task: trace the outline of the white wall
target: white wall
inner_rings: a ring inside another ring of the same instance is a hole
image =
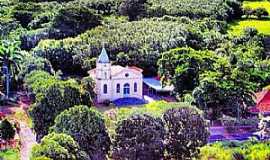
[[[127,70],[124,70],[120,73],[112,77],[112,79],[108,80],[98,80],[96,81],[97,87],[97,99],[99,104],[105,100],[109,100],[113,101],[120,98],[124,98],[124,92],[123,94],[124,88],[124,84],[128,83],[130,86],[130,95],[127,97],[133,97],[142,99],[143,97],[143,76],[141,72],[134,71],[129,69],[125,69]],[[108,93],[106,94],[103,93],[103,88],[104,84],[107,84],[108,88]],[[116,87],[119,82],[120,86],[120,93],[117,93]],[[134,85],[135,81],[137,84],[137,92],[134,92]],[[128,77],[124,76],[126,75],[127,72],[129,75]]]

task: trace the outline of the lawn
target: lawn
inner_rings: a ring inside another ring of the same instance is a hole
[[[243,8],[249,7],[250,8],[254,9],[258,8],[262,7],[260,8],[265,8],[268,12],[269,14],[270,12],[270,2],[268,1],[252,1],[254,2],[250,1],[244,1],[243,4]]]
[[[16,149],[8,149],[10,150],[0,151],[0,159],[7,160],[19,160],[20,159],[19,155],[19,151]]]
[[[270,18],[267,18],[263,20],[251,19],[244,19],[235,21],[231,23],[230,24],[229,29],[229,33],[233,35],[238,35],[242,33],[244,29],[248,27],[252,27],[256,28],[259,32],[265,35],[270,35]],[[243,5],[244,8],[249,7],[253,9],[255,9],[261,7],[266,8],[269,14],[270,14],[270,2],[268,1],[245,1],[244,0]]]
[[[240,20],[230,23],[229,29],[229,33],[233,35],[238,35],[242,33],[244,29],[248,27],[252,27],[256,28],[259,32],[265,35],[270,35],[270,19],[261,20],[251,19],[243,19],[245,20]]]
[[[170,103],[163,101],[154,101],[156,102],[151,102],[151,103],[140,106],[135,106],[123,107],[117,108],[119,107],[107,107],[109,108],[103,107],[97,107],[96,109],[102,113],[105,117],[105,122],[106,126],[108,129],[111,136],[114,134],[117,122],[127,118],[135,114],[146,114],[150,115],[154,117],[162,117],[163,113],[164,113],[169,109],[173,108],[177,108],[185,106],[190,106],[189,104],[181,102],[177,103]]]

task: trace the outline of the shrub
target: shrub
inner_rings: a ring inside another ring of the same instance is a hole
[[[29,112],[31,117],[33,121],[33,126],[35,131],[37,135],[37,140],[39,141],[44,135],[48,134],[48,130],[53,124],[55,117],[63,111],[75,105],[79,105],[84,103],[81,92],[78,86],[71,83],[60,82],[52,84],[48,89],[47,88],[44,95],[38,99],[36,103],[32,105]],[[91,105],[91,103],[90,103],[86,105]]]
[[[108,153],[110,146],[110,139],[107,132],[104,122],[104,120],[100,113],[99,113],[93,109],[89,108],[86,106],[76,106],[64,111],[56,117],[54,126],[50,129],[58,133],[64,133],[72,136],[79,144],[81,148],[87,152],[92,160],[100,160],[105,159],[107,153]]]
[[[118,123],[116,130],[116,133],[113,145],[112,157],[115,159],[122,160],[128,159],[131,160],[155,160],[162,159],[163,157],[165,147],[163,143],[164,137],[165,132],[163,123],[161,119],[152,117],[147,115],[134,115],[129,118]]]
[[[260,19],[269,15],[269,14],[266,9],[261,7],[254,9],[253,9],[249,7],[243,9],[244,14],[247,18],[252,16],[256,16],[259,20]]]
[[[81,150],[77,142],[75,142],[71,136],[64,134],[60,134],[52,133],[42,138],[41,143],[34,146],[31,152],[31,160],[34,160],[39,159],[42,157],[44,157],[52,159],[71,160],[88,160],[89,158],[85,152]]]
[[[158,16],[160,17],[164,15],[179,16],[185,16],[187,17],[201,19],[199,18],[210,17],[215,18],[221,20],[230,20],[234,18],[238,18],[239,17],[239,13],[238,13],[241,6],[241,5],[240,1],[236,0],[182,0],[165,0],[167,1],[161,0],[148,0],[148,2],[150,6],[148,10],[148,14],[152,16]]]
[[[9,140],[14,138],[15,134],[15,130],[13,125],[6,119],[2,121],[0,125],[0,128],[1,138],[5,140]]]
[[[232,151],[229,149],[225,149],[221,144],[217,143],[216,144],[210,145],[205,146],[200,149],[200,153],[199,158],[202,160],[210,160],[212,157],[212,159],[221,160],[232,160]]]
[[[90,95],[92,99],[95,99],[96,95],[95,90],[95,85],[96,85],[94,80],[90,77],[84,77],[81,81],[81,86],[83,90],[87,91]]]
[[[24,59],[24,60],[21,66],[21,69],[18,76],[19,76],[19,79],[24,80],[25,76],[29,74],[33,71],[38,71],[36,70],[45,71],[51,74],[54,72],[51,65],[49,61],[45,59],[40,57],[36,57],[31,55],[27,55]]]
[[[72,53],[62,48],[58,48],[51,50],[51,52],[49,54],[47,53],[41,55],[38,50],[37,55],[47,59],[51,62],[52,65],[54,70],[60,70],[65,73],[71,73],[79,70],[77,66],[74,64],[73,57]]]
[[[223,143],[225,142],[220,143],[220,142],[212,144],[205,146],[200,149],[200,154],[199,158],[202,160],[216,159],[219,160],[266,160],[270,158],[270,155],[269,142],[249,141],[245,141],[247,142],[241,142],[238,144],[233,144],[227,145],[227,142]]]
[[[198,156],[199,151],[199,147],[204,146],[208,141],[209,134],[207,126],[208,126],[206,122],[200,113],[195,108],[189,107],[181,107],[183,108],[172,109],[168,110],[163,116],[165,123],[166,129],[166,134],[165,138],[166,140],[166,148],[170,158],[171,157],[177,159],[190,159],[194,157]]]
[[[257,8],[257,10],[256,8],[254,12],[256,12],[254,14],[260,19],[263,17],[270,15],[269,14],[265,8]]]
[[[37,70],[37,71],[30,72],[29,74],[25,75],[25,77],[24,82],[28,90],[28,92],[32,92],[38,99],[44,96],[49,87],[58,81],[58,77],[51,75],[48,72],[42,71]]]
[[[95,11],[90,10],[86,7],[80,5],[76,6],[72,5],[69,5],[59,10],[59,12],[55,17],[53,21],[53,27],[60,30],[64,35],[65,33],[64,37],[71,36],[81,33],[87,30],[97,26],[101,24],[101,17],[98,15],[93,12]]]
[[[140,16],[146,13],[146,0],[124,0],[121,4],[119,8],[120,8],[119,10],[120,14],[127,16],[128,16],[130,21],[135,20]]]

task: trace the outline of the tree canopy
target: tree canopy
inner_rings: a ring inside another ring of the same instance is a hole
[[[101,114],[93,109],[86,106],[75,106],[71,108],[64,111],[57,116],[55,120],[55,123],[51,130],[58,133],[64,133],[69,135],[73,137],[78,143],[83,150],[87,152],[91,159],[96,160],[106,159],[106,155],[110,148],[111,141],[106,129],[105,125],[104,120]]]

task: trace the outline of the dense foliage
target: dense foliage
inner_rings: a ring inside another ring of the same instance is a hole
[[[13,125],[6,119],[2,120],[4,121],[1,121],[0,125],[0,129],[1,139],[6,140],[10,140],[14,138],[15,134],[15,130]]]
[[[212,17],[221,20],[227,20],[239,17],[241,17],[241,2],[236,0],[224,0],[226,1],[218,0],[177,0],[179,1],[169,0],[164,1],[162,0],[149,0],[150,6],[150,10],[149,8],[150,15],[157,16],[167,15],[178,16],[185,16],[193,18]]]
[[[72,136],[78,143],[82,149],[86,151],[92,160],[101,160],[106,159],[106,155],[109,151],[111,142],[106,129],[104,122],[104,120],[100,114],[96,110],[92,109],[87,106],[76,106],[62,112],[56,117],[54,127],[53,125],[52,130],[58,133],[64,133]]]
[[[158,63],[159,67],[159,72],[164,83],[169,83],[174,85],[176,94],[181,99],[186,93],[190,93],[192,92],[198,106],[209,113],[208,117],[214,119],[218,117],[223,113],[235,116],[244,116],[247,110],[247,106],[252,106],[254,103],[254,92],[260,87],[266,86],[269,82],[269,74],[267,71],[269,68],[269,60],[267,59],[268,55],[263,52],[263,46],[260,35],[258,35],[256,30],[249,27],[241,37],[224,37],[223,42],[216,45],[217,47],[214,51],[206,50],[196,50],[189,48],[177,48],[163,53]]]
[[[199,21],[194,24],[190,19],[182,18],[165,17],[162,19],[147,19],[140,21],[136,21],[124,23],[120,23],[112,24],[108,26],[98,27],[87,32],[75,38],[71,38],[62,40],[49,40],[43,41],[34,49],[34,53],[50,60],[54,68],[61,69],[64,71],[72,71],[76,68],[80,67],[86,70],[90,69],[85,67],[86,61],[96,56],[100,53],[103,42],[112,60],[117,59],[118,52],[124,52],[126,55],[126,64],[139,66],[144,69],[146,74],[154,75],[157,71],[156,63],[160,56],[159,53],[178,46],[184,46],[188,45],[197,48],[205,48],[205,44],[212,38],[204,34],[211,30],[212,33],[222,37],[218,31],[224,31],[225,25],[223,22],[209,20]],[[201,38],[206,37],[205,41]]]
[[[83,32],[96,26],[101,24],[101,18],[100,16],[95,14],[94,11],[92,11],[85,7],[71,5],[64,8],[60,9],[58,14],[55,17],[53,21],[53,27],[63,34],[64,37],[77,35],[78,34]]]
[[[195,109],[191,107],[182,107],[184,108],[171,109],[165,112],[163,116],[165,123],[166,129],[166,133],[165,137],[166,141],[166,148],[170,158],[177,159],[190,159],[198,156],[199,152],[199,148],[207,144],[209,135],[210,134],[207,127],[207,123],[199,112]]]
[[[188,159],[198,156],[198,148],[205,144],[208,135],[207,126],[202,116],[195,110],[188,107],[183,103],[176,103],[154,102],[140,108],[123,108],[107,113],[105,121],[95,110],[76,105],[91,105],[96,96],[94,91],[95,87],[94,81],[89,77],[81,78],[87,76],[87,70],[95,68],[96,59],[104,45],[113,64],[135,66],[142,67],[145,76],[158,76],[164,84],[173,84],[175,88],[173,95],[180,101],[184,100],[204,111],[204,115],[207,119],[216,120],[224,114],[234,117],[245,117],[249,107],[254,105],[254,94],[270,83],[270,55],[268,51],[264,51],[263,36],[258,34],[257,30],[250,28],[245,29],[242,35],[232,36],[227,33],[230,21],[237,22],[240,18],[265,19],[268,15],[267,10],[263,8],[242,8],[242,0],[0,0],[0,41],[6,43],[0,43],[0,65],[7,65],[12,73],[12,83],[18,77],[22,80],[27,90],[33,97],[33,102],[30,111],[34,129],[37,135],[38,141],[49,133],[49,128],[60,133],[65,133],[71,136],[63,135],[52,134],[38,145],[34,159],[62,159],[54,156],[63,156],[67,159],[85,159],[77,158],[73,149],[79,149],[78,145],[93,159],[105,159],[111,146],[107,131],[114,137],[112,155],[119,159],[158,159],[163,158]],[[231,155],[238,158],[244,156],[247,160],[250,153],[256,155],[257,148],[263,148],[269,144],[254,144],[256,149],[237,150],[235,153],[227,152],[216,158],[226,159]],[[218,154],[222,152],[223,146],[213,150]],[[147,140],[149,144],[141,143],[141,139]],[[53,137],[58,137],[62,142],[57,141]],[[260,153],[264,159],[267,154]],[[210,152],[201,150],[205,155]],[[156,137],[151,137],[149,133],[153,133]],[[205,156],[205,160],[214,158]],[[60,150],[53,150],[54,146]],[[136,114],[141,116],[131,116]]]
[[[43,71],[35,71],[30,73],[26,78],[26,82],[36,95],[36,102],[31,107],[29,111],[33,122],[34,129],[37,135],[37,139],[39,140],[48,133],[49,127],[53,125],[54,120],[57,115],[63,111],[75,105],[85,104],[86,105],[91,105],[91,98],[86,92],[82,91],[76,81],[72,80],[64,81],[57,79],[57,77],[52,76],[47,73]]]
[[[45,71],[52,74],[54,72],[52,67],[49,61],[46,59],[40,57],[36,57],[29,55],[25,55],[25,57],[23,59],[23,63],[22,63],[20,71],[18,75],[20,80],[24,80],[25,76],[29,74],[33,71],[38,71],[36,70]]]
[[[10,76],[8,80],[12,90],[15,90],[17,86],[15,85],[18,79],[17,73],[18,75],[20,68],[20,63],[21,65],[23,55],[22,54],[18,45],[18,42],[15,41],[3,40],[0,39],[0,59],[1,71],[1,75],[4,74],[9,74]],[[4,81],[7,82],[7,78],[6,77]],[[10,90],[10,86],[8,89]],[[8,94],[7,96],[9,96]]]
[[[237,143],[231,142],[233,143],[215,143],[201,148],[200,159],[204,160],[208,160],[210,158],[228,160],[239,160],[243,159],[248,160],[255,160],[253,159],[260,160],[265,160],[270,158],[269,142],[248,141],[247,142]]]
[[[87,91],[90,95],[90,97],[94,100],[96,98],[95,87],[96,85],[94,79],[89,76],[90,77],[86,77],[81,80],[81,86],[83,90]]]
[[[124,159],[135,160],[142,160],[146,159],[150,160],[163,159],[165,147],[163,143],[165,132],[164,125],[161,119],[152,117],[147,115],[133,115],[133,116],[120,122],[117,126],[113,145],[112,154],[113,159],[126,160]]]
[[[61,134],[51,133],[44,137],[41,141],[41,143],[33,147],[31,154],[31,160],[41,159],[42,156],[44,159],[48,158],[56,160],[56,159],[67,160],[88,160],[89,158],[85,152],[81,150],[77,142],[75,142],[71,136],[65,134]]]
[[[147,0],[124,0],[119,7],[119,13],[123,15],[128,16],[130,21],[138,19],[139,16],[142,16],[146,14],[146,6]]]

